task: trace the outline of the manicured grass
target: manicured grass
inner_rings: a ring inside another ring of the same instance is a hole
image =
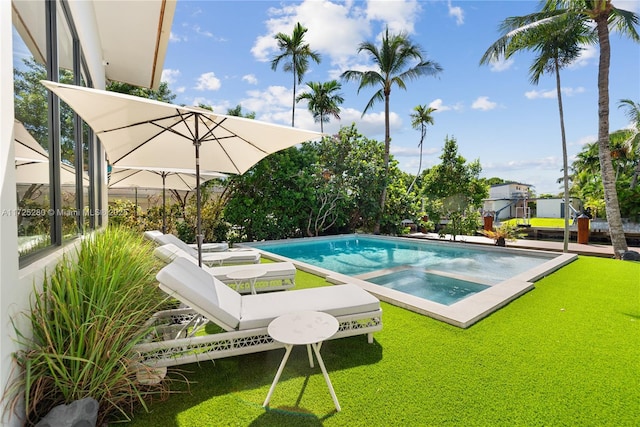
[[[564,229],[564,218],[530,218],[529,223],[532,227],[543,228],[557,228]],[[504,223],[509,223],[518,224],[518,219],[510,219],[505,221],[501,221]]]
[[[580,256],[576,261],[536,283],[536,288],[470,328],[465,330],[383,303],[383,330],[375,334],[375,344],[368,344],[364,336],[331,340],[322,345],[322,354],[342,408],[337,414],[320,370],[309,368],[304,347],[295,347],[271,401],[271,409],[265,410],[262,405],[284,350],[278,350],[180,367],[180,373],[191,382],[189,387],[177,380],[171,388],[186,392],[171,395],[167,401],[152,403],[150,413],[138,412],[130,426],[535,426],[636,426],[640,417],[639,367],[640,363],[640,263]],[[297,287],[322,285],[322,280],[298,271]]]

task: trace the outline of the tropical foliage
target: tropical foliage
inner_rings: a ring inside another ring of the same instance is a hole
[[[24,313],[28,330],[18,326],[23,322],[15,322],[16,334],[23,349],[15,354],[15,361],[25,374],[18,377],[10,390],[16,400],[23,396],[28,421],[35,423],[55,406],[88,397],[96,399],[99,404],[98,426],[107,421],[128,419],[134,408],[144,404],[148,397],[166,390],[167,383],[154,386],[142,385],[137,378],[137,371],[133,367],[137,361],[131,350],[133,345],[140,342],[149,331],[143,327],[148,318],[159,309],[166,297],[154,286],[154,278],[158,268],[149,242],[144,241],[140,233],[122,228],[111,227],[84,240],[74,257],[65,257],[45,279],[41,291],[34,290],[30,311]]]
[[[594,42],[594,34],[584,21],[573,15],[567,15],[560,19],[539,22],[531,25],[526,17],[517,17],[507,18],[501,25],[503,36],[491,45],[480,60],[481,64],[487,64],[503,57],[507,59],[517,52],[525,50],[536,52],[537,56],[530,68],[530,79],[533,84],[537,84],[544,73],[550,72],[555,74],[556,84],[556,94],[558,102],[562,146],[563,168],[563,185],[565,198],[569,196],[569,182],[568,159],[560,74],[560,70],[574,62],[581,54],[583,44]],[[564,252],[568,252],[569,232],[569,223],[570,215],[568,202],[564,209]]]
[[[369,87],[377,87],[378,89],[371,98],[364,109],[362,115],[378,102],[384,101],[385,122],[384,159],[384,184],[381,189],[379,203],[379,215],[374,227],[374,232],[380,232],[390,178],[390,144],[391,140],[390,131],[390,96],[393,86],[406,90],[405,80],[414,80],[423,76],[436,76],[443,70],[437,62],[426,59],[426,55],[419,45],[413,44],[406,33],[390,34],[388,27],[384,33],[379,47],[371,42],[362,42],[357,51],[367,53],[372,61],[375,68],[367,71],[355,70],[346,70],[341,77],[347,81],[355,81],[359,83],[358,93],[363,89]]]
[[[315,121],[320,123],[321,127],[321,132],[324,132],[323,124],[329,122],[331,116],[339,120],[340,106],[345,100],[338,91],[341,89],[341,84],[335,80],[323,83],[319,82],[308,82],[307,85],[310,91],[302,93],[296,98],[296,101],[307,100],[308,109],[312,114]]]
[[[276,34],[275,37],[280,53],[275,56],[271,62],[271,67],[275,71],[282,60],[284,63],[283,68],[284,72],[293,72],[293,91],[292,114],[292,127],[294,126],[295,118],[296,90],[297,85],[302,83],[305,74],[308,69],[310,59],[319,64],[321,60],[320,54],[312,50],[309,45],[305,43],[304,36],[308,29],[304,27],[298,22],[294,27],[292,35],[281,33]]]

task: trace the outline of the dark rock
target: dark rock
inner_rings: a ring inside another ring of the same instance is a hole
[[[639,261],[640,261],[640,253],[639,253],[635,251],[626,251],[622,254],[621,258],[622,260]]]
[[[68,405],[59,405],[55,407],[41,420],[35,425],[38,427],[96,427],[99,404],[95,399],[89,397],[75,401]]]

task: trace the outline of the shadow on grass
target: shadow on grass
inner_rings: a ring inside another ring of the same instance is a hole
[[[328,414],[321,418],[307,410],[297,406],[293,407],[282,406],[278,408],[270,408],[264,413],[256,418],[249,426],[254,427],[278,426],[297,427],[307,427],[322,426],[324,421],[334,415],[335,411]]]
[[[284,349],[268,351],[180,366],[170,368],[167,379],[174,381],[170,388],[175,394],[170,397],[173,402],[184,407],[190,407],[214,397],[266,387],[271,384],[284,354]],[[374,364],[382,360],[383,347],[376,341],[369,345],[365,335],[357,336],[325,341],[321,348],[321,353],[329,374],[336,371]],[[279,381],[317,374],[322,375],[316,362],[314,369],[310,367],[305,346],[295,346]],[[178,404],[181,399],[185,401]]]

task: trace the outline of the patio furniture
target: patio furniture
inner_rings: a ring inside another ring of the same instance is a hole
[[[207,272],[219,280],[228,285],[237,285],[238,279],[230,276],[239,271],[264,272],[253,284],[254,289],[258,292],[283,290],[295,287],[295,280],[296,268],[294,264],[290,262],[275,262],[273,263],[263,263],[210,267],[203,265],[202,268]],[[154,250],[154,255],[165,263],[169,263],[178,257],[183,257],[197,265],[197,260],[173,244],[161,245]],[[247,293],[250,289],[240,287],[237,291],[241,293]]]
[[[137,345],[132,350],[140,356],[140,362],[149,370],[157,371],[165,367],[283,348],[284,344],[273,339],[268,332],[268,326],[275,318],[291,312],[307,310],[325,312],[335,317],[339,323],[338,331],[330,339],[366,334],[369,343],[373,343],[373,333],[382,329],[380,301],[374,296],[354,284],[334,285],[325,287],[252,295],[242,295],[218,280],[189,260],[181,257],[176,259],[160,270],[156,277],[162,290],[189,307],[158,312],[144,326],[155,331],[149,337],[149,342]],[[197,331],[210,320],[226,332],[196,336]]]
[[[201,254],[203,263],[207,266],[258,263],[260,262],[260,252],[253,249],[233,251],[232,250],[211,252],[204,252]],[[173,244],[197,260],[198,256],[197,250],[191,247],[183,241],[171,234],[164,234],[161,236],[156,236],[155,241],[162,245]]]
[[[276,375],[262,406],[267,406],[284,368],[294,345],[306,345],[309,359],[310,367],[314,367],[311,349],[314,351],[337,411],[341,410],[339,403],[320,353],[320,348],[323,341],[329,338],[338,331],[339,325],[337,319],[327,313],[312,311],[302,311],[282,315],[272,321],[268,327],[268,334],[277,341],[285,344],[285,353],[277,371]]]
[[[250,293],[254,295],[257,293],[255,286],[256,280],[265,275],[267,271],[260,268],[255,269],[240,269],[231,272],[227,274],[227,277],[232,280],[235,284],[236,291],[240,291],[241,288],[243,288],[243,284],[248,284]]]
[[[230,250],[229,246],[227,242],[207,242],[202,244],[202,252],[212,252],[225,251]],[[165,244],[165,239],[159,239],[166,234],[161,231],[157,230],[152,230],[150,231],[145,231],[144,235],[147,239],[151,240],[160,245]],[[171,236],[167,239],[172,239],[172,237],[176,239],[183,244],[185,244],[194,251],[189,250],[189,254],[195,251],[197,257],[197,244],[188,244],[171,234],[167,234]],[[178,244],[182,246],[179,242]]]

